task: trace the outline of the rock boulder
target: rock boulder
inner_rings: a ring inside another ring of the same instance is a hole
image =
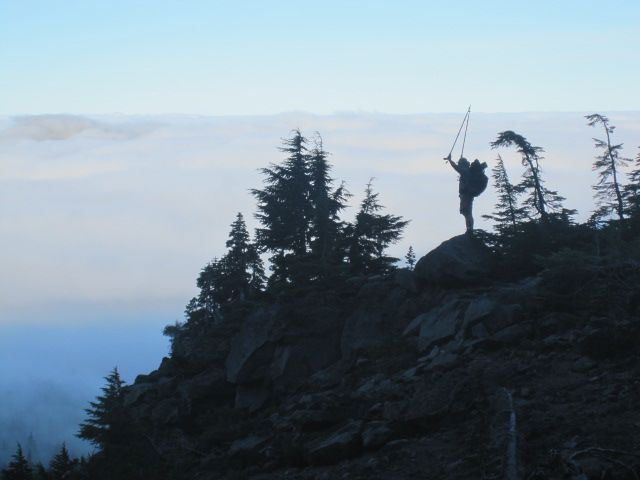
[[[469,235],[464,234],[452,238],[444,242],[419,260],[415,268],[415,274],[421,280],[429,284],[448,287],[453,287],[478,284],[487,280],[490,267],[490,253],[487,247],[479,240]]]
[[[261,309],[249,316],[245,321],[240,332],[232,338],[230,352],[225,363],[227,380],[232,383],[245,383],[258,380],[264,377],[275,348],[273,342],[273,337],[277,321],[275,310]]]

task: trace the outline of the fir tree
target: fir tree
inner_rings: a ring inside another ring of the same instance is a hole
[[[595,138],[594,139],[596,149],[602,150],[602,155],[597,156],[593,166],[593,170],[598,172],[598,183],[594,186],[597,209],[594,213],[594,219],[601,219],[616,213],[620,221],[624,221],[624,209],[622,189],[618,179],[619,173],[619,169],[627,165],[627,159],[621,158],[619,154],[623,144],[611,145],[611,135],[616,127],[609,125],[609,120],[606,116],[599,114],[592,114],[585,117],[588,121],[588,126],[595,126],[600,123],[604,129],[606,136],[606,141]]]
[[[416,257],[413,249],[412,246],[409,246],[409,249],[405,257],[406,262],[409,268],[412,269],[414,268],[416,261]]]
[[[226,281],[228,293],[228,301],[238,298],[244,299],[252,293],[259,291],[262,287],[265,279],[263,263],[258,253],[257,248],[251,241],[242,213],[238,213],[236,219],[232,224],[230,233],[226,245],[229,249],[225,257],[226,267]]]
[[[22,448],[18,443],[16,452],[13,456],[11,461],[8,465],[7,468],[2,471],[2,476],[3,480],[33,480],[33,471],[26,457],[24,456]]]
[[[331,167],[327,160],[327,153],[323,148],[322,139],[317,132],[314,147],[311,153],[309,164],[311,186],[310,193],[310,198],[312,206],[312,214],[310,226],[311,239],[310,244],[312,253],[324,262],[330,257],[337,246],[341,227],[341,223],[339,219],[339,213],[346,207],[346,199],[350,196],[342,183],[335,191],[332,187],[334,181],[329,174]]]
[[[522,158],[522,163],[525,169],[521,183],[515,187],[517,192],[528,192],[528,196],[524,202],[524,206],[529,216],[538,216],[546,223],[549,219],[550,211],[554,212],[563,219],[567,219],[576,211],[564,209],[562,205],[564,198],[554,191],[547,189],[541,176],[540,162],[543,149],[532,145],[522,136],[512,131],[500,132],[497,139],[490,144],[492,148],[515,145]]]
[[[388,214],[384,215],[377,213],[383,208],[378,201],[378,193],[373,192],[371,179],[365,190],[365,197],[362,202],[354,224],[347,228],[347,234],[350,238],[349,259],[353,271],[359,273],[382,273],[391,270],[398,259],[384,255],[386,248],[400,239],[404,229],[409,222],[402,219],[402,217]]]
[[[193,312],[203,308],[212,317],[218,317],[221,309],[237,299],[244,300],[261,289],[265,279],[263,264],[255,245],[251,242],[242,214],[238,213],[235,220],[231,225],[231,230],[226,245],[229,250],[220,260],[215,258],[203,268],[197,280],[197,286],[201,290],[197,300],[192,300],[187,307],[187,317],[189,318]]]
[[[50,478],[53,480],[63,480],[64,478],[68,478],[69,474],[73,469],[76,464],[70,457],[65,445],[64,442],[59,452],[55,455],[51,461],[49,469],[50,469]]]
[[[107,383],[102,389],[103,394],[97,397],[95,402],[90,402],[91,407],[85,410],[88,416],[87,420],[81,424],[77,436],[91,442],[102,450],[107,449],[112,446],[120,446],[126,444],[129,430],[129,424],[123,404],[123,388],[125,383],[120,377],[116,366],[105,379]]]
[[[189,318],[191,312],[202,309],[207,313],[209,317],[216,318],[220,317],[220,309],[221,305],[228,297],[225,285],[225,278],[228,274],[227,262],[224,257],[221,259],[213,258],[201,271],[196,282],[197,286],[200,290],[197,300],[192,299],[185,310]]]
[[[489,219],[496,222],[495,228],[502,236],[516,231],[517,226],[526,216],[525,209],[518,206],[518,192],[515,186],[511,184],[502,158],[499,154],[495,166],[492,170],[492,177],[494,182],[494,186],[498,194],[498,201],[495,207],[494,213],[490,215],[483,215],[483,218]]]
[[[309,161],[306,146],[307,141],[298,130],[294,130],[291,138],[283,140],[283,146],[279,149],[288,155],[285,161],[279,165],[273,164],[261,170],[265,177],[263,190],[255,189],[251,191],[258,201],[256,218],[260,221],[262,228],[257,229],[257,243],[264,250],[275,252],[281,256],[289,252],[301,257],[306,253],[309,241],[309,227],[312,214],[312,205],[310,199]]]

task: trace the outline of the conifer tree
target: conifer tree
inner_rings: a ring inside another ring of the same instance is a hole
[[[80,463],[78,470],[87,476],[93,480],[132,479],[156,479],[175,478],[168,467],[161,459],[139,424],[135,422],[124,403],[125,382],[121,378],[116,367],[105,377],[106,383],[102,389],[102,395],[98,396],[94,402],[90,402],[91,408],[85,410],[88,417],[80,426],[77,436],[86,440],[98,447],[99,451],[91,455],[89,461]]]
[[[76,463],[71,459],[64,443],[63,444],[60,450],[53,458],[50,463],[50,476],[51,480],[62,480],[69,477],[69,474],[73,469]]]
[[[416,257],[413,249],[412,246],[409,246],[409,249],[405,257],[406,262],[409,268],[413,269],[415,265],[416,261]]]
[[[237,298],[243,299],[262,288],[265,278],[263,264],[256,247],[250,240],[250,237],[242,214],[239,212],[235,220],[232,224],[230,233],[226,245],[229,249],[225,257],[227,276],[226,280],[228,292],[229,300]]]
[[[346,200],[350,196],[342,183],[335,191],[332,187],[334,181],[329,175],[331,167],[327,160],[327,154],[324,150],[320,134],[316,132],[315,145],[310,155],[309,166],[311,186],[310,193],[310,198],[312,206],[312,214],[310,226],[311,242],[310,240],[311,251],[314,255],[324,261],[330,256],[337,246],[341,225],[338,214],[346,207]]]
[[[628,173],[628,183],[625,185],[624,190],[625,201],[627,214],[635,218],[640,218],[640,153],[638,153],[635,162],[635,167],[632,171]]]
[[[354,224],[348,227],[347,234],[350,238],[349,259],[353,271],[359,273],[382,273],[391,270],[397,258],[386,256],[385,251],[388,246],[400,239],[404,229],[409,222],[402,219],[402,217],[388,214],[384,215],[377,213],[384,208],[378,201],[378,193],[373,193],[371,178],[365,190],[365,197],[362,202]]]
[[[529,216],[539,216],[544,223],[549,220],[550,211],[559,214],[562,218],[567,219],[576,212],[563,208],[562,203],[565,199],[555,191],[550,190],[545,187],[541,174],[540,161],[543,158],[539,155],[544,151],[541,147],[533,146],[522,136],[512,131],[504,131],[499,133],[497,139],[490,144],[492,148],[515,146],[522,157],[522,163],[525,168],[522,181],[516,187],[516,191],[528,193],[528,197],[524,200],[524,206]]]
[[[200,290],[198,297],[190,301],[186,308],[188,318],[193,311],[204,310],[209,317],[218,318],[220,315],[220,307],[227,297],[227,293],[224,286],[227,273],[227,263],[224,257],[220,259],[214,257],[201,271],[196,282],[197,286]]]
[[[8,465],[7,468],[2,471],[2,476],[3,480],[33,480],[33,471],[27,459],[24,455],[21,445],[18,443],[16,452],[13,456],[11,461]]]
[[[256,230],[256,243],[260,251],[267,251],[273,253],[270,259],[272,274],[269,279],[269,285],[290,283],[292,279],[291,265],[306,256],[311,240],[310,226],[313,215],[313,206],[311,200],[311,186],[308,149],[306,147],[307,140],[299,130],[294,130],[292,137],[283,140],[283,146],[279,149],[288,156],[281,164],[274,164],[260,170],[264,175],[264,188],[250,190],[256,198],[258,211],[255,215],[262,227]]]
[[[256,247],[251,241],[242,213],[238,213],[235,220],[231,225],[231,229],[226,245],[229,250],[220,260],[215,258],[203,268],[197,280],[200,293],[197,299],[191,301],[187,308],[187,315],[189,318],[191,312],[203,309],[211,316],[216,317],[220,315],[220,310],[231,302],[238,299],[244,300],[261,289],[265,279],[263,264]]]
[[[511,184],[502,157],[498,155],[495,166],[492,170],[492,177],[494,182],[494,186],[498,194],[498,201],[495,207],[494,213],[490,215],[483,215],[483,218],[489,219],[496,222],[495,229],[502,235],[515,232],[517,226],[526,216],[525,209],[518,206],[518,192],[515,186]]]
[[[87,440],[103,450],[107,449],[112,446],[118,446],[126,444],[129,430],[129,424],[123,402],[123,388],[125,383],[120,377],[117,367],[112,370],[105,378],[107,384],[101,389],[103,393],[90,403],[91,408],[84,410],[89,417],[81,425],[77,437]]]
[[[606,141],[594,138],[596,149],[602,150],[602,154],[597,156],[592,169],[598,172],[598,183],[594,186],[597,208],[594,214],[594,219],[601,219],[616,213],[620,221],[624,221],[624,209],[622,188],[619,182],[619,168],[626,166],[628,160],[619,156],[623,144],[611,145],[611,135],[616,127],[610,125],[609,120],[606,116],[599,114],[586,115],[590,127],[601,123],[606,135]]]
[[[258,201],[256,218],[261,222],[262,228],[257,229],[257,243],[262,249],[274,252],[286,253],[291,252],[298,256],[304,255],[307,251],[309,236],[309,227],[312,210],[310,197],[309,162],[306,145],[307,141],[298,130],[294,130],[291,138],[283,140],[283,146],[279,149],[288,155],[282,164],[273,164],[261,170],[265,177],[263,190],[253,189],[252,193]]]

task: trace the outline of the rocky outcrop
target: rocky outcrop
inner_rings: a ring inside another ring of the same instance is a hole
[[[491,266],[491,259],[489,250],[481,241],[468,234],[464,234],[447,240],[419,260],[415,268],[415,275],[424,282],[441,287],[460,287],[487,283]]]
[[[388,334],[398,334],[405,326],[406,317],[412,313],[417,304],[414,297],[418,293],[415,274],[407,270],[402,270],[387,278],[373,278],[363,283],[357,293],[357,307],[351,311],[346,318],[341,337],[341,350],[342,358],[347,359],[355,358],[359,352],[382,347],[388,343]]]
[[[275,342],[278,332],[278,318],[276,308],[261,309],[249,315],[244,322],[240,331],[231,339],[230,350],[225,362],[226,374],[228,381],[235,384],[249,383],[264,378],[266,374],[275,349]]]
[[[408,325],[404,332],[405,335],[416,333],[418,334],[418,343],[420,350],[427,350],[434,346],[443,344],[453,340],[460,329],[465,310],[467,306],[468,302],[457,298],[447,302],[443,305],[434,308],[428,312],[419,315]]]
[[[314,479],[351,478],[384,479],[434,478],[530,478],[634,478],[624,466],[635,468],[634,457],[612,452],[632,452],[638,447],[628,435],[640,390],[640,359],[635,347],[640,336],[640,321],[632,319],[619,320],[614,329],[602,320],[580,318],[571,314],[540,310],[540,279],[531,278],[508,284],[485,283],[488,253],[465,235],[449,240],[419,261],[416,271],[402,270],[386,276],[350,278],[336,291],[306,292],[255,310],[233,329],[222,361],[217,353],[205,367],[184,369],[178,359],[165,359],[158,371],[140,377],[126,391],[125,404],[161,456],[182,466],[186,478]],[[606,456],[589,447],[608,448]],[[207,352],[194,344],[200,359]],[[615,344],[609,351],[598,346]]]
[[[403,337],[417,336],[417,345],[420,351],[428,351],[435,347],[446,347],[450,349],[475,346],[475,341],[486,340],[491,340],[495,342],[517,342],[532,332],[532,326],[524,314],[522,305],[517,303],[504,303],[514,300],[503,292],[499,297],[494,294],[482,293],[473,295],[469,294],[456,294],[445,298],[442,304],[416,316],[403,331]]]

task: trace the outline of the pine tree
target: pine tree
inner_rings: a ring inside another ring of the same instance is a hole
[[[64,478],[68,478],[69,474],[73,469],[76,464],[70,457],[65,444],[63,443],[60,450],[53,458],[50,463],[50,478],[53,480],[63,480]]]
[[[412,246],[409,246],[409,249],[405,257],[406,262],[409,268],[412,269],[414,268],[416,261],[416,257],[413,249]]]
[[[597,156],[592,169],[598,172],[598,183],[594,186],[596,202],[598,207],[594,213],[594,219],[606,218],[615,213],[620,221],[624,222],[624,207],[622,189],[618,179],[619,169],[627,165],[628,159],[618,156],[623,144],[611,145],[611,135],[616,127],[609,125],[609,120],[606,116],[599,114],[586,115],[590,127],[601,123],[606,135],[606,141],[594,138],[596,149],[602,150],[602,155]]]
[[[310,219],[312,215],[312,205],[310,199],[311,184],[309,170],[309,161],[306,145],[307,141],[298,130],[294,130],[291,138],[283,140],[283,146],[279,149],[288,155],[284,162],[279,165],[273,164],[261,170],[265,177],[264,182],[265,186],[263,190],[255,189],[251,191],[258,201],[256,218],[260,221],[262,228],[257,229],[257,243],[262,249],[282,255],[291,252],[298,256],[303,256],[307,251],[310,236],[309,231]]]
[[[3,480],[33,480],[33,471],[26,457],[24,456],[22,448],[20,444],[18,444],[16,453],[12,456],[12,461],[8,464],[7,468],[2,471],[2,476]]]
[[[522,136],[512,131],[504,131],[499,133],[497,139],[490,144],[492,148],[515,145],[522,158],[522,163],[525,169],[521,183],[515,187],[517,192],[528,192],[528,196],[524,202],[524,206],[529,216],[538,216],[546,223],[549,219],[550,211],[567,220],[576,211],[563,208],[562,203],[565,199],[556,192],[546,188],[541,175],[540,162],[543,149],[532,145]]]
[[[362,202],[354,224],[347,228],[347,234],[350,238],[349,259],[353,271],[359,273],[382,273],[391,270],[398,259],[384,255],[386,248],[400,239],[404,229],[409,222],[402,219],[402,217],[388,214],[382,215],[378,213],[383,208],[378,201],[378,193],[373,192],[371,179],[365,190],[365,197]]]
[[[346,200],[350,196],[342,183],[335,191],[332,187],[334,181],[329,174],[331,167],[327,160],[327,154],[324,150],[320,134],[316,132],[315,145],[311,153],[309,163],[310,179],[311,183],[310,198],[312,206],[312,215],[310,225],[310,231],[311,239],[310,244],[312,253],[324,262],[331,256],[337,246],[340,233],[341,225],[338,214],[346,207]]]
[[[120,446],[126,444],[129,431],[129,424],[123,402],[123,388],[125,383],[120,377],[117,366],[105,378],[107,384],[101,389],[103,394],[97,397],[95,402],[90,402],[91,407],[85,410],[88,416],[87,420],[80,425],[80,429],[77,435],[78,437],[89,441],[104,451],[112,446]]]
[[[518,192],[515,186],[511,184],[502,158],[499,154],[495,166],[492,170],[492,177],[494,182],[494,186],[498,194],[498,201],[495,207],[494,213],[490,215],[483,215],[483,218],[489,219],[496,222],[495,228],[499,234],[504,235],[510,234],[515,232],[519,223],[526,217],[525,209],[518,206]]]

